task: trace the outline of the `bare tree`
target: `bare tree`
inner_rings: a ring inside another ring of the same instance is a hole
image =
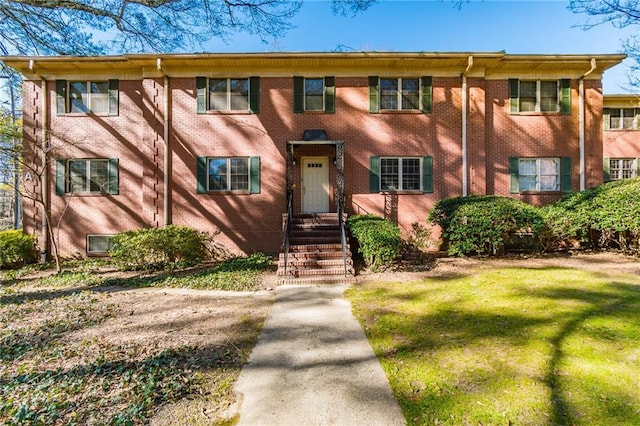
[[[631,66],[631,72],[629,76],[630,85],[640,87],[640,0],[570,0],[569,8],[572,12],[588,15],[587,21],[581,27],[587,29],[606,24],[609,24],[618,29],[627,28],[631,28],[635,29],[632,35],[624,40],[622,47],[625,52],[633,62]]]
[[[162,52],[183,51],[202,46],[204,42],[213,38],[228,39],[235,31],[256,34],[264,41],[282,36],[292,26],[290,21],[302,5],[302,1],[274,0],[43,0],[0,0],[0,51],[6,54],[98,54],[120,52]],[[331,0],[333,13],[343,15],[354,15],[370,6],[377,0]]]

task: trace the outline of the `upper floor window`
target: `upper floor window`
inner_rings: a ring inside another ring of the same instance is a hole
[[[56,80],[56,111],[59,116],[68,113],[94,114],[109,115],[118,115],[119,80],[97,81],[76,81]]]
[[[604,118],[604,124],[605,130],[631,130],[640,128],[640,120],[637,115],[640,115],[640,109],[628,108],[605,108],[603,112]]]
[[[420,83],[418,78],[380,78],[380,109],[385,110],[420,110],[419,102],[420,94]]]
[[[410,78],[393,78],[370,76],[369,82],[370,112],[376,113],[382,111],[414,111],[431,112],[432,106],[432,77]]]
[[[221,79],[213,78],[209,80],[209,110],[220,111],[249,111],[249,79]]]
[[[566,79],[560,80],[527,80],[509,79],[509,86],[510,108],[511,113],[555,113],[570,114],[571,108],[571,95],[570,80]]]
[[[56,195],[62,195],[65,193],[99,193],[118,194],[118,159],[58,159],[56,162]]]
[[[571,175],[572,170],[570,157],[556,158],[520,158],[514,157],[510,159],[510,192],[515,193],[526,191],[542,192],[547,191],[558,191],[569,192],[572,190]]]
[[[202,113],[209,111],[248,112],[258,113],[259,109],[259,77],[241,78],[216,78],[196,77],[196,92],[197,112]]]
[[[638,176],[638,169],[640,165],[638,158],[604,158],[604,167],[605,165],[604,175],[605,181],[617,180],[634,178]]]
[[[316,78],[294,77],[294,102],[293,107],[294,113],[313,112],[335,113],[335,77],[320,77]]]
[[[391,191],[405,191],[429,193],[433,192],[433,159],[431,156],[419,157],[376,157],[370,157],[370,192]]]

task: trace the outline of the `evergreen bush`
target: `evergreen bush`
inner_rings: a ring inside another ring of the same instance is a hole
[[[0,268],[7,268],[19,266],[26,264],[35,262],[37,258],[36,241],[33,235],[24,234],[21,230],[8,230],[4,231],[0,231]]]
[[[113,237],[113,247],[108,254],[125,270],[138,270],[169,269],[192,266],[200,263],[206,259],[209,253],[208,245],[211,240],[211,235],[186,226],[169,225],[165,227],[133,230],[118,234]]]
[[[505,246],[522,234],[533,236],[533,240],[537,245],[537,237],[544,228],[543,218],[534,206],[511,198],[494,196],[471,196],[448,198],[436,203],[429,215],[428,220],[442,227],[442,235],[448,244],[448,254],[461,256],[470,254],[487,255],[503,254]]]
[[[400,230],[397,224],[391,221],[375,215],[355,215],[348,218],[347,225],[352,235],[357,241],[359,245],[359,251],[362,255],[365,262],[372,270],[389,267],[395,260],[402,242]]]

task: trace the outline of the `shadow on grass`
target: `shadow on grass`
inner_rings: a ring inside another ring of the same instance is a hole
[[[363,324],[372,338],[381,341],[386,348],[379,355],[393,366],[395,358],[410,354],[415,358],[453,348],[464,351],[467,347],[497,338],[511,346],[525,346],[535,339],[540,329],[553,330],[552,335],[545,340],[551,347],[545,369],[541,374],[550,391],[550,423],[556,425],[573,425],[581,419],[580,407],[572,406],[572,389],[567,389],[562,368],[567,356],[566,342],[578,332],[595,339],[599,332],[584,327],[585,323],[593,319],[606,318],[627,323],[632,320],[640,326],[637,315],[640,310],[640,285],[611,280],[611,282],[592,288],[580,288],[580,282],[574,281],[568,284],[563,281],[538,286],[514,285],[515,293],[507,296],[524,304],[528,298],[541,301],[540,307],[550,302],[559,302],[562,309],[546,311],[538,306],[538,312],[528,312],[524,308],[522,314],[510,309],[505,313],[482,296],[478,295],[478,309],[463,307],[453,295],[439,310],[436,305],[444,303],[439,299],[433,299],[422,289],[408,290],[408,286],[397,292],[392,288],[377,287],[371,290],[374,298],[382,302],[374,306],[364,301]],[[443,413],[455,404],[454,389],[417,389],[415,395],[402,395],[405,414],[419,418],[421,413]],[[619,396],[623,402],[612,399],[598,402],[600,410],[615,414],[618,419],[639,417],[633,407],[638,401],[631,394]],[[449,385],[467,392],[482,391],[478,382],[494,380],[490,377],[483,378],[481,373],[469,381],[455,372],[457,382]],[[414,305],[408,312],[395,307],[396,303],[412,302],[430,304],[431,312],[422,314]],[[523,269],[554,273],[569,270],[560,267],[535,267]],[[606,274],[594,272],[587,275],[601,281]],[[437,284],[444,281],[437,277],[426,277]],[[438,287],[439,296],[446,294],[446,287]],[[458,278],[453,276],[450,280],[452,284]],[[378,321],[385,321],[377,327]],[[521,268],[502,268],[516,270]],[[481,305],[486,299],[486,306]]]

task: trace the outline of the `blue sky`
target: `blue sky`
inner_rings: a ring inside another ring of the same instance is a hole
[[[459,10],[449,0],[411,1],[382,0],[363,13],[350,18],[333,16],[328,1],[305,1],[300,13],[292,20],[296,28],[288,32],[286,36],[272,43],[263,43],[259,38],[244,34],[235,35],[228,43],[213,41],[205,47],[210,52],[332,51],[341,46],[351,50],[402,51],[493,52],[504,50],[508,53],[519,54],[539,53],[544,54],[621,53],[622,41],[631,30],[620,30],[606,24],[586,31],[578,27],[587,21],[587,15],[575,14],[567,9],[568,1],[547,0],[529,1],[513,1],[472,0]],[[603,81],[605,93],[629,93],[626,87],[628,66],[623,64],[606,72]]]

